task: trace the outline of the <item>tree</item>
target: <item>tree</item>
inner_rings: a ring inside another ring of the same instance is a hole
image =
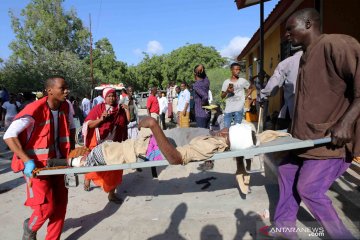
[[[117,83],[126,81],[125,75],[127,70],[127,65],[121,61],[117,61],[112,45],[107,38],[103,38],[95,43],[95,48],[93,52],[93,63],[94,77],[99,84],[99,82],[108,83]]]
[[[151,57],[146,53],[144,53],[144,57],[142,61],[136,66],[137,72],[136,79],[133,80],[137,81],[140,85],[141,90],[146,90],[150,87],[153,86],[157,86],[161,88],[163,81],[162,69],[164,65],[164,55],[159,56],[155,55],[151,56]]]
[[[208,69],[222,67],[226,63],[225,59],[221,57],[214,47],[207,47],[200,44],[191,44],[179,48],[173,51],[165,57],[165,59],[162,72],[164,80],[163,84],[166,84],[170,81],[175,81],[179,83],[183,81],[188,82],[193,81],[193,71],[194,67],[198,64],[203,64]]]
[[[16,17],[14,13],[9,11],[12,23],[12,27],[16,37],[16,39],[10,44],[13,54],[5,65],[4,70],[5,76],[3,81],[10,81],[9,85],[20,86],[26,88],[37,88],[41,87],[46,76],[54,74],[61,74],[66,76],[70,86],[74,86],[76,90],[84,89],[90,86],[89,75],[89,70],[82,60],[89,52],[89,31],[83,25],[81,20],[76,17],[76,13],[73,9],[69,12],[65,12],[62,7],[62,0],[32,0],[21,13],[21,17]]]
[[[84,93],[90,86],[89,69],[84,61],[80,61],[75,54],[67,52],[58,53],[54,54],[50,52],[46,52],[42,57],[43,60],[35,67],[28,64],[16,61],[12,58],[7,61],[1,71],[3,76],[1,81],[3,85],[7,86],[8,89],[13,92],[26,91],[36,91],[44,89],[44,82],[47,76],[54,74],[58,74],[63,76],[67,79],[71,91],[77,93]]]
[[[224,81],[225,80],[229,78],[231,74],[229,67],[226,67],[222,68],[216,68],[210,69],[207,71],[207,75],[210,80],[210,90],[212,91],[213,101],[214,103],[218,103],[219,104],[223,107],[225,107],[225,100],[220,97],[222,85]]]
[[[89,31],[84,28],[81,19],[77,18],[76,13],[74,9],[68,12],[64,12],[62,5],[63,0],[32,0],[21,13],[22,18],[16,17],[12,11],[9,11],[13,28],[16,38],[10,45],[10,47],[13,51],[15,56],[19,57],[22,61],[33,60],[40,56],[44,51],[55,52],[61,52],[68,51],[74,53],[80,57],[78,58],[83,58],[89,54]]]

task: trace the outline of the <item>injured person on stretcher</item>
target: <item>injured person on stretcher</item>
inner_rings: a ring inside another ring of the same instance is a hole
[[[82,167],[131,163],[135,162],[139,159],[144,159],[145,161],[166,160],[173,165],[182,164],[186,164],[191,161],[200,161],[205,160],[211,157],[216,153],[225,151],[228,149],[236,150],[242,148],[250,147],[256,145],[256,138],[254,134],[251,130],[247,131],[240,130],[233,125],[230,129],[230,135],[228,127],[217,132],[209,131],[209,129],[195,128],[179,128],[163,131],[154,118],[147,117],[140,121],[139,126],[140,131],[137,139],[129,139],[120,143],[118,142],[105,141],[94,148],[91,151],[84,148],[80,149],[76,149],[71,152],[68,159],[52,159],[48,161],[48,167],[59,166]],[[279,133],[285,136],[289,135],[286,133]]]

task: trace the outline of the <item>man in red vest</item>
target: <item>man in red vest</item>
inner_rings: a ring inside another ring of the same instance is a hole
[[[68,192],[64,182],[64,176],[62,175],[33,178],[32,171],[36,168],[46,167],[48,159],[68,156],[70,149],[74,148],[75,127],[72,114],[69,114],[69,105],[66,99],[69,93],[68,86],[63,76],[52,76],[47,79],[45,85],[47,96],[28,105],[21,111],[17,115],[4,136],[4,140],[14,154],[11,166],[14,172],[23,171],[25,179],[27,183],[27,199],[24,205],[29,206],[33,209],[32,215],[24,221],[24,230],[23,239],[36,239],[36,233],[47,220],[49,220],[47,230],[46,239],[59,239],[63,228],[68,198]]]

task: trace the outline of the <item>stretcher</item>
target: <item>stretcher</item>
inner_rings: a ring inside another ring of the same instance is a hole
[[[214,154],[213,157],[203,160],[213,160],[215,161],[223,159],[227,159],[237,157],[243,157],[244,165],[246,160],[247,159],[254,159],[254,157],[263,154],[275,152],[285,151],[304,148],[312,147],[316,145],[329,143],[332,139],[330,137],[314,140],[300,140],[295,138],[289,137],[282,137],[267,143],[261,144],[258,146],[246,149],[233,151],[228,151]],[[124,164],[110,165],[97,166],[87,167],[71,167],[56,169],[45,169],[38,172],[37,176],[57,175],[64,174],[68,177],[77,177],[77,174],[82,174],[90,172],[99,172],[104,171],[119,170],[132,169],[153,167],[166,166],[170,164],[167,160],[149,161],[145,161],[141,160],[141,162],[128,163]],[[262,171],[261,168],[256,170],[246,170],[250,173]]]

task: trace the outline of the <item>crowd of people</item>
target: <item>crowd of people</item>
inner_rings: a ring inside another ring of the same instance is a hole
[[[9,93],[7,89],[4,87],[0,87],[0,104],[1,106],[0,111],[1,121],[1,125],[0,127],[4,128],[6,130],[9,126],[16,115],[19,112],[28,104],[33,101],[37,98],[39,98],[43,97],[34,93],[29,93],[29,92],[14,94],[16,93]]]
[[[360,114],[360,69],[359,64],[360,44],[350,36],[333,34],[329,35],[321,33],[320,14],[313,9],[303,9],[292,14],[286,24],[286,37],[292,45],[301,47],[302,51],[279,64],[273,76],[268,76],[263,72],[249,81],[240,77],[240,65],[234,62],[230,67],[230,78],[224,81],[221,90],[221,98],[225,99],[223,118],[225,133],[232,123],[242,123],[245,101],[251,99],[250,105],[256,105],[254,90],[258,91],[256,101],[259,108],[264,106],[264,100],[271,96],[275,86],[284,86],[286,104],[280,116],[291,123],[290,133],[295,137],[301,139],[314,139],[331,135],[331,144],[294,151],[279,165],[279,202],[275,211],[274,226],[266,226],[259,231],[270,237],[278,237],[288,239],[297,239],[296,231],[272,231],[272,229],[295,229],[300,202],[304,202],[311,213],[333,239],[355,239],[343,224],[326,193],[334,181],[346,171],[353,157],[359,156],[359,141],[360,125],[357,120]],[[11,166],[14,172],[23,172],[26,181],[27,197],[25,204],[33,209],[32,215],[24,221],[24,232],[23,239],[36,239],[36,232],[48,220],[47,239],[59,239],[63,228],[69,192],[65,186],[63,176],[57,175],[34,178],[32,174],[34,169],[47,166],[48,159],[59,158],[67,159],[71,150],[75,148],[75,131],[74,117],[82,117],[85,143],[97,160],[102,159],[97,147],[107,141],[122,142],[129,138],[136,138],[138,121],[136,101],[133,96],[135,90],[130,87],[118,96],[113,88],[104,88],[101,94],[92,101],[88,95],[80,103],[78,99],[66,100],[69,96],[69,88],[64,76],[50,76],[45,81],[45,96],[38,100],[27,103],[21,100],[17,100],[16,95],[5,93],[5,89],[1,89],[2,108],[5,114],[3,118],[7,130],[3,138],[14,154]],[[170,145],[163,132],[167,127],[165,119],[166,114],[180,128],[188,128],[193,119],[199,129],[209,129],[211,116],[208,109],[210,84],[204,65],[200,64],[193,68],[194,83],[190,87],[184,81],[178,87],[172,81],[165,92],[159,91],[155,86],[151,87],[147,105],[147,120],[140,123],[140,127],[151,129],[159,147],[172,164],[183,163],[182,155]],[[122,171],[91,173],[85,177],[84,189],[88,191],[91,181],[100,186],[107,192],[109,201],[122,203],[115,193],[116,186],[122,182]],[[250,166],[242,166],[238,165],[237,177],[241,178],[245,191],[249,180],[244,174],[244,169]],[[264,78],[269,78],[266,85]]]

